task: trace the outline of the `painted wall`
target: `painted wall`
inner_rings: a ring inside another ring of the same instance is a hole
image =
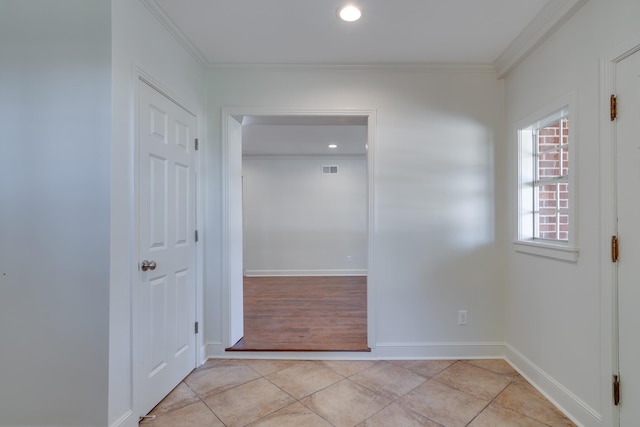
[[[208,138],[207,167],[211,172],[220,170],[222,162],[221,127],[221,108],[227,106],[302,108],[377,109],[375,144],[369,149],[374,158],[374,264],[369,266],[370,284],[376,303],[370,312],[376,330],[374,355],[389,357],[401,350],[405,356],[434,356],[438,353],[452,353],[461,347],[440,347],[437,343],[468,343],[470,353],[496,350],[492,343],[502,343],[504,335],[504,292],[500,261],[505,235],[503,230],[504,212],[496,208],[504,206],[504,174],[500,167],[506,163],[503,141],[503,86],[492,71],[359,69],[239,70],[210,70],[208,82]],[[208,305],[206,323],[210,355],[224,347],[221,313],[223,307],[220,259],[210,255],[207,259],[205,299]],[[221,239],[221,179],[211,175],[208,184],[207,247],[217,247]],[[469,311],[469,326],[457,326],[457,313],[461,308]]]
[[[366,274],[367,260],[367,180],[365,156],[243,156],[244,198],[244,268],[247,275]],[[338,174],[322,174],[322,165],[338,165]]]
[[[134,108],[137,72],[143,72],[191,110],[198,117],[198,131],[200,139],[204,140],[205,127],[204,70],[154,17],[141,1],[123,0],[112,0],[113,94],[112,120],[113,124],[111,178],[112,195],[111,204],[111,264],[110,321],[109,424],[137,426],[138,414],[129,413],[133,409],[132,382],[133,369],[131,356],[132,350],[132,307],[136,293],[137,264],[135,240],[132,234],[135,203],[132,192],[134,184],[132,170],[134,162]],[[202,259],[202,248],[199,248],[199,259]],[[203,214],[199,212],[198,217],[203,218]],[[199,302],[203,298],[200,291]]]
[[[110,90],[111,32],[109,0],[78,0],[42,1],[2,0],[0,17],[0,291],[0,426],[103,426],[107,424],[109,303],[109,267],[111,132]]]
[[[592,0],[519,66],[506,80],[506,104],[507,118],[510,125],[575,90],[577,98],[577,116],[571,123],[577,146],[577,184],[573,189],[578,198],[577,230],[580,252],[577,263],[568,263],[517,253],[509,246],[507,254],[508,284],[507,291],[506,336],[511,358],[530,373],[544,380],[544,375],[555,380],[555,385],[545,380],[548,393],[586,425],[611,425],[610,384],[601,382],[601,286],[610,286],[600,282],[601,248],[609,243],[600,241],[601,205],[600,182],[600,120],[601,102],[608,102],[608,98],[600,100],[600,60],[638,34],[640,3],[634,0]],[[515,158],[516,140],[514,130],[507,137],[512,168],[509,175],[512,182],[516,181]],[[514,211],[516,190],[512,187],[506,211]],[[509,215],[510,230],[515,230],[514,216]]]

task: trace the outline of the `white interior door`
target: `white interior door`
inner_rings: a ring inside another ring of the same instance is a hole
[[[196,316],[195,231],[195,152],[196,121],[195,117],[144,82],[139,80],[138,129],[138,179],[139,221],[138,228],[139,278],[138,287],[137,369],[136,406],[142,416],[147,413],[194,369],[196,362],[195,321]]]
[[[640,303],[640,51],[616,64],[616,88],[618,101],[617,136],[617,189],[618,211],[618,233],[620,241],[620,256],[618,264],[618,317],[619,339],[619,367],[621,382],[620,425],[624,427],[637,426],[640,419],[640,342],[638,335],[640,328],[640,317],[638,310]]]

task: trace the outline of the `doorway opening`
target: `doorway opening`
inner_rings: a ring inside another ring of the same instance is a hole
[[[373,126],[375,119],[373,110],[285,110],[225,109],[223,113],[224,245],[223,258],[223,288],[226,305],[223,319],[228,333],[225,345],[228,350],[286,351],[369,351],[373,316],[371,267],[373,256],[372,234],[373,226]]]

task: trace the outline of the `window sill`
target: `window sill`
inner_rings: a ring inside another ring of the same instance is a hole
[[[572,262],[577,262],[580,249],[567,246],[544,242],[524,241],[517,241],[513,243],[515,251],[517,252],[565,261]]]

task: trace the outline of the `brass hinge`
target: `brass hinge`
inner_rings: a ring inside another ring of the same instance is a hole
[[[197,151],[199,148],[199,141],[197,137],[195,140],[195,150]]]
[[[618,406],[620,402],[620,379],[618,375],[614,375],[613,378],[613,401],[615,406]]]
[[[195,322],[194,327],[194,333],[197,334],[198,334],[199,330],[199,323],[197,322]]]
[[[611,241],[611,258],[614,263],[618,261],[619,255],[619,247],[618,240],[617,236],[613,235]]]
[[[613,93],[610,97],[610,120],[612,121],[616,120],[617,116],[617,99],[616,97]]]
[[[195,230],[195,242],[198,242],[199,238],[198,234],[198,230]]]

